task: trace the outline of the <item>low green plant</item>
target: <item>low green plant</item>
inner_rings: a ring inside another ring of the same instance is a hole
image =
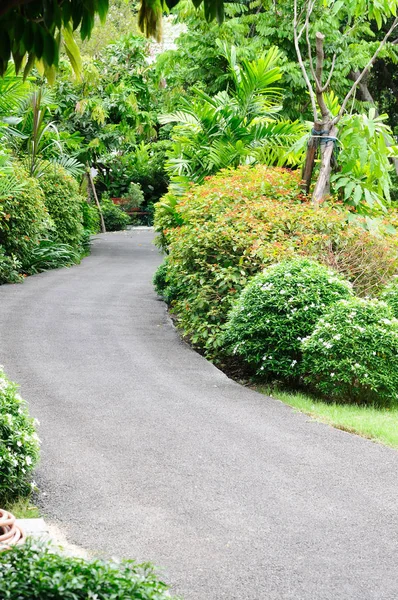
[[[231,353],[240,357],[260,374],[282,378],[286,380],[298,378],[301,372],[301,339],[310,334],[319,318],[331,304],[342,298],[349,298],[352,294],[351,286],[336,273],[324,266],[305,258],[299,258],[280,262],[270,267],[252,279],[242,293],[231,312],[226,327],[224,340]]]
[[[101,200],[101,208],[105,224],[106,231],[117,231],[126,229],[130,222],[130,219],[128,215],[116,205],[107,197],[104,194]]]
[[[382,291],[380,295],[380,299],[385,301],[389,306],[392,311],[394,317],[398,318],[398,278],[396,277],[390,281],[389,285]]]
[[[57,241],[47,239],[45,240],[41,240],[38,246],[33,251],[30,256],[30,264],[29,271],[33,274],[52,269],[70,266],[79,262],[80,260],[80,255],[70,244],[63,244]]]
[[[84,229],[88,231],[93,234],[99,233],[100,229],[100,216],[97,208],[94,204],[89,204],[86,200],[82,200],[82,207],[83,225]]]
[[[42,546],[30,542],[0,553],[0,597],[9,600],[64,600],[68,599],[79,600],[86,600],[90,598],[98,600],[173,600],[166,585],[157,578],[154,568],[149,564],[138,564],[133,561],[116,562],[96,560],[86,560],[81,558],[63,555],[47,546]]]
[[[0,245],[0,284],[13,283],[18,283],[22,281],[23,277],[20,272],[21,270],[21,263],[13,256],[6,256],[3,248]]]
[[[38,181],[41,188],[44,194],[45,204],[51,217],[55,224],[55,238],[59,243],[68,244],[76,248],[80,245],[83,229],[82,197],[79,193],[78,185],[75,179],[68,174],[63,167],[54,164],[45,169]]]
[[[339,301],[320,319],[311,335],[302,342],[304,380],[308,385],[327,398],[341,402],[388,404],[398,404],[398,320],[394,318],[391,310],[384,301],[353,298]]]
[[[27,406],[18,393],[18,386],[7,378],[4,372],[0,367],[0,502],[7,502],[19,497],[29,495],[35,485],[31,481],[32,472],[39,458],[39,439],[36,432],[35,421],[29,416]]]

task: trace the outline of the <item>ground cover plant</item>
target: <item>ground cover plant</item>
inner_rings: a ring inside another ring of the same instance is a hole
[[[283,261],[266,269],[251,280],[235,303],[227,321],[224,339],[224,343],[233,355],[240,357],[262,375],[280,378],[286,381],[298,380],[302,370],[301,340],[312,332],[318,319],[326,312],[328,308],[342,298],[350,298],[352,294],[352,286],[339,275],[326,267],[308,259],[303,258]]]
[[[18,386],[8,379],[1,367],[0,372],[0,502],[10,502],[16,498],[29,495],[34,485],[31,480],[32,472],[39,458],[39,439],[37,435],[35,421],[29,416],[27,406],[18,393]]]
[[[75,557],[65,556],[51,548],[43,546],[38,546],[29,542],[22,546],[0,553],[0,597],[9,600],[64,600],[71,598],[75,600],[85,600],[89,598],[100,600],[120,599],[127,600],[173,600],[166,585],[159,580],[151,564],[138,564],[132,561],[115,562],[95,560],[91,561]]]
[[[167,252],[167,272],[163,277],[165,295],[172,288],[172,308],[182,329],[190,338],[192,342],[214,357],[222,345],[220,334],[233,303],[251,277],[268,265],[299,255],[313,258],[324,264],[331,266],[352,282],[356,293],[367,293],[381,289],[397,270],[397,248],[394,236],[374,235],[348,223],[345,213],[332,204],[317,211],[301,192],[298,173],[284,169],[256,166],[223,172],[207,180],[202,186],[194,186],[179,202],[170,194],[156,206],[155,227],[159,234],[158,242]],[[369,270],[361,266],[369,261],[375,268]]]

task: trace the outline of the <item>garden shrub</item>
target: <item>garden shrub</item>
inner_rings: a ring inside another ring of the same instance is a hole
[[[228,320],[224,339],[233,354],[237,355],[263,375],[294,379],[301,374],[301,339],[310,334],[319,318],[331,304],[342,298],[349,298],[352,294],[352,286],[336,273],[326,267],[306,258],[300,258],[281,262],[270,267],[252,279],[240,296],[231,312]]]
[[[82,200],[76,180],[67,173],[63,167],[49,162],[42,176],[38,180],[45,197],[45,204],[56,228],[55,239],[62,243],[68,244],[76,248],[80,245],[83,231],[83,221]]]
[[[398,278],[394,278],[394,279],[390,281],[389,285],[384,289],[380,295],[380,299],[385,301],[389,306],[393,313],[394,317],[398,318]]]
[[[83,225],[84,229],[90,233],[95,234],[100,231],[100,217],[99,212],[96,206],[92,204],[89,204],[86,200],[82,200],[82,204],[81,205],[82,209]]]
[[[39,546],[30,542],[0,553],[0,597],[9,600],[86,600],[90,599],[103,600],[117,599],[124,600],[173,600],[165,584],[158,579],[153,567],[148,564],[139,565],[132,561],[117,562],[97,560],[88,560],[76,557],[63,555],[47,546]]]
[[[210,178],[202,186],[194,186],[186,195],[179,199],[169,194],[156,205],[155,227],[168,254],[167,282],[178,292],[172,306],[183,331],[190,337],[191,342],[205,348],[209,356],[215,356],[220,346],[220,332],[235,299],[251,277],[273,263],[296,256],[306,256],[328,265],[333,265],[344,276],[352,280],[356,292],[361,293],[371,287],[376,290],[398,270],[397,242],[393,236],[373,236],[360,227],[349,224],[344,213],[336,207],[328,206],[316,209],[300,190],[299,174],[286,169],[257,166],[222,172]],[[360,269],[369,255],[373,265],[372,272]]]
[[[172,302],[178,295],[178,284],[170,285],[167,276],[168,272],[168,268],[167,257],[163,262],[157,269],[153,277],[153,283],[155,290],[158,294],[160,296],[168,303]]]
[[[5,502],[21,496],[26,496],[31,492],[32,486],[30,479],[32,471],[38,460],[39,454],[39,439],[36,432],[34,419],[29,417],[27,406],[18,393],[18,386],[8,379],[1,368],[0,373],[0,501]]]
[[[22,281],[24,279],[20,273],[21,267],[21,263],[13,256],[6,256],[3,248],[0,245],[0,284],[11,283],[17,283]]]
[[[130,183],[127,193],[123,197],[124,203],[120,204],[120,208],[126,212],[134,208],[139,208],[143,204],[144,200],[144,195],[139,184],[134,183]]]
[[[101,208],[105,224],[106,231],[117,231],[126,229],[130,222],[130,217],[107,197],[103,196],[101,200]]]
[[[54,225],[48,214],[44,201],[44,195],[36,179],[29,177],[27,173],[21,166],[14,163],[13,168],[16,181],[25,184],[24,188],[11,195],[0,200],[0,244],[3,248],[6,255],[13,257],[25,268],[29,265],[29,259],[31,252],[36,246],[40,238],[45,237],[49,231]]]
[[[306,383],[319,393],[331,399],[343,402],[371,403],[383,404],[398,403],[398,320],[394,318],[390,308],[384,301],[353,298],[339,301],[320,319],[311,335],[302,342],[303,360],[303,368]]]

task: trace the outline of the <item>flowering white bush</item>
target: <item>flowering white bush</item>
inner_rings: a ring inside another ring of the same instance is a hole
[[[380,299],[384,300],[390,307],[395,317],[398,318],[398,279],[396,276],[390,283],[382,292],[380,296]]]
[[[318,322],[312,334],[302,342],[304,380],[319,392],[331,399],[346,402],[353,401],[361,403],[373,402],[380,404],[398,403],[398,319],[394,318],[389,306],[384,301],[353,298],[349,300],[342,300],[333,306]]]
[[[335,272],[318,263],[304,258],[283,261],[268,268],[261,274],[254,277],[242,293],[229,316],[224,341],[232,353],[242,357],[247,363],[255,367],[259,374],[281,377],[285,379],[297,378],[301,372],[301,340],[311,333],[317,321],[330,305],[343,298],[349,298],[352,294],[351,285]]]
[[[19,496],[28,495],[35,483],[31,481],[31,473],[38,460],[40,442],[36,432],[35,421],[29,416],[26,404],[17,391],[19,387],[8,379],[0,366],[0,501],[6,501]]]

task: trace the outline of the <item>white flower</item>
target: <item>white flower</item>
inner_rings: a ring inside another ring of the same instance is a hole
[[[283,295],[287,292],[284,290],[280,290],[279,294],[280,293],[282,295]]]
[[[293,367],[297,364],[297,360],[293,360],[291,363],[292,368]]]
[[[22,443],[19,439],[17,442],[17,446],[20,447],[22,446]]]
[[[333,338],[335,340],[339,341],[341,339],[341,335],[340,334],[336,334]]]
[[[331,374],[330,372],[330,377],[332,377],[332,379],[335,375],[335,374],[333,371]]]
[[[32,463],[32,458],[29,456],[27,456],[25,460],[25,461],[27,465],[31,465]]]
[[[357,363],[355,363],[354,366],[354,368],[360,368],[361,365]]]

